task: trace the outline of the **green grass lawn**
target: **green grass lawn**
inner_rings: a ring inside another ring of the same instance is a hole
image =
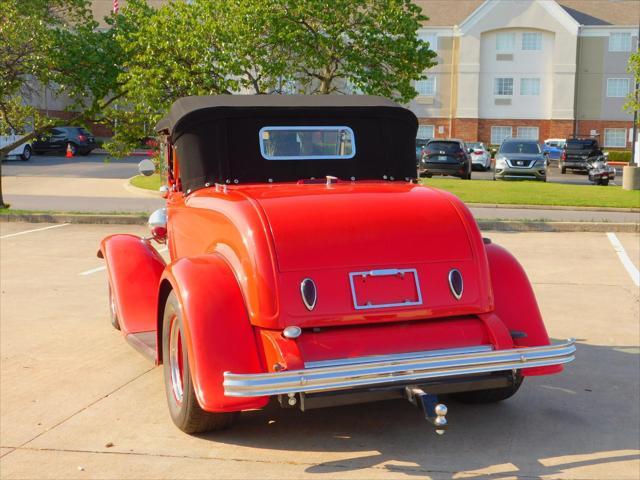
[[[159,174],[155,174],[148,176],[138,175],[132,178],[129,182],[134,186],[140,188],[157,191],[161,185],[161,179]]]
[[[478,180],[466,181],[449,178],[432,178],[423,180],[423,184],[451,192],[467,203],[535,205],[608,207],[629,208],[640,208],[640,191],[627,191],[618,186],[573,185],[554,183],[530,181],[504,181]]]
[[[640,191],[627,191],[618,186],[572,185],[566,184],[530,181],[502,181],[480,180],[465,181],[449,178],[432,178],[423,180],[423,184],[449,191],[466,202],[475,203],[531,205],[578,206],[632,208],[640,208]],[[157,191],[161,184],[161,179],[157,173],[148,177],[139,175],[131,179],[131,184],[137,187]]]

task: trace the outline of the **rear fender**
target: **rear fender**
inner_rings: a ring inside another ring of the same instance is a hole
[[[504,248],[494,244],[488,244],[486,248],[494,297],[495,309],[495,316],[499,318],[515,338],[513,339],[514,347],[539,346],[549,345],[550,341],[532,288],[524,270],[517,260]],[[524,376],[543,375],[562,372],[562,365],[521,370]],[[527,335],[523,337],[519,337],[514,332],[521,332]]]
[[[116,309],[121,329],[124,334],[152,331],[156,328],[157,294],[160,278],[165,267],[165,262],[158,252],[145,240],[137,236],[126,234],[117,234],[105,238],[101,241],[98,257],[105,259],[109,282],[114,296]]]
[[[167,266],[161,280],[163,286],[159,291],[167,293],[167,281],[175,293],[182,309],[184,333],[192,379],[199,404],[205,411],[218,412],[236,411],[264,407],[268,401],[268,397],[233,398],[224,396],[223,373],[227,371],[254,373],[265,373],[255,336],[237,280],[229,265],[217,254],[181,258]],[[161,341],[162,315],[161,310],[158,316],[159,361],[162,361]]]

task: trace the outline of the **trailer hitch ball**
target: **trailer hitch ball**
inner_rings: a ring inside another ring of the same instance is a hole
[[[448,423],[446,419],[448,409],[445,404],[438,403],[438,399],[436,395],[427,393],[418,387],[416,386],[409,386],[405,388],[405,395],[408,400],[422,411],[426,419],[436,427],[435,432],[439,435],[444,435]]]

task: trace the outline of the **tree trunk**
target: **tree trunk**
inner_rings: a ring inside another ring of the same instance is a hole
[[[0,209],[3,208],[7,208],[10,206],[6,204],[5,204],[3,200],[2,187],[2,160],[3,162],[5,158],[5,154],[0,154]]]

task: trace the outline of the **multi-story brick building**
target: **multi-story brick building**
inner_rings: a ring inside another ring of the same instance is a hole
[[[438,54],[438,65],[427,73],[429,78],[415,83],[420,95],[409,105],[420,120],[419,138],[455,137],[495,144],[509,135],[539,139],[564,138],[572,134],[596,135],[606,148],[629,148],[631,143],[632,114],[622,109],[627,97],[635,88],[632,75],[626,71],[629,54],[636,49],[640,14],[640,3],[636,0],[455,0],[417,0],[425,14],[430,17],[418,34],[431,43]]]

